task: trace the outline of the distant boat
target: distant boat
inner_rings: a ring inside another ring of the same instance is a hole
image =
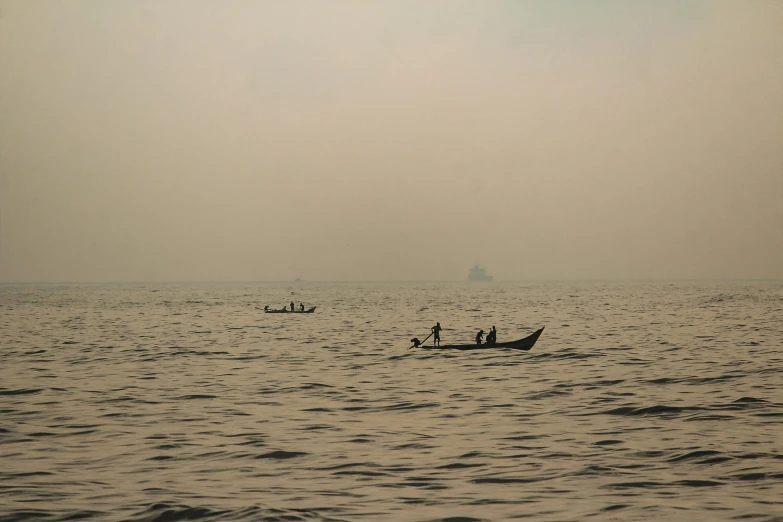
[[[266,308],[268,309],[263,309],[256,307],[257,309],[262,310],[266,313],[277,313],[300,314],[310,314],[315,312],[316,306],[314,306],[306,310],[291,310],[287,308],[279,309],[274,309]]]
[[[487,275],[485,269],[480,267],[477,263],[470,269],[467,280],[472,281],[492,281],[494,276]]]

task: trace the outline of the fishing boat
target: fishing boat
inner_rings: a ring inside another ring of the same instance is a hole
[[[483,344],[479,345],[475,344],[453,345],[428,346],[422,345],[418,347],[427,350],[480,350],[501,348],[528,351],[533,347],[545,328],[543,327],[532,334],[524,338],[513,341],[505,342],[497,342],[493,344]]]
[[[276,310],[274,309],[264,309],[263,311],[266,313],[277,313],[300,314],[307,314],[314,313],[316,306],[314,306],[306,310],[296,310],[292,311],[286,308]]]

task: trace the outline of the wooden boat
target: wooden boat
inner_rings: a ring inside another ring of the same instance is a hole
[[[513,341],[488,344],[445,345],[435,346],[430,345],[426,346],[424,345],[419,346],[420,349],[431,350],[478,350],[502,348],[528,351],[534,346],[544,329],[543,327],[532,334],[524,338]]]
[[[306,310],[296,310],[292,311],[289,309],[285,308],[277,310],[271,309],[264,309],[264,313],[277,313],[300,314],[305,314],[314,313],[316,306],[314,306]]]

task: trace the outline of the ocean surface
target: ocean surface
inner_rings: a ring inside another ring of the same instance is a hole
[[[586,520],[783,521],[783,282],[575,283],[332,283],[281,284],[0,285],[0,521],[233,521],[366,520],[469,522],[483,520],[581,521]],[[411,337],[425,338],[436,321],[441,322],[443,343],[471,342],[477,330],[497,326],[499,342],[520,338],[543,326],[547,327],[533,350],[435,351],[409,349]],[[312,315],[265,314],[255,307],[281,307],[291,301],[319,307]]]

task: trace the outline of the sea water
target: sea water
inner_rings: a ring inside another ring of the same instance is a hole
[[[0,285],[0,520],[248,521],[253,520],[575,520],[783,520],[783,282],[570,283],[301,283],[283,284]],[[477,330],[497,326],[499,342],[520,338],[546,326],[533,350],[433,351],[409,349],[411,337],[425,338],[436,321],[443,326],[442,343],[471,343]],[[265,314],[257,308],[279,308],[291,302],[317,306],[315,314]]]

